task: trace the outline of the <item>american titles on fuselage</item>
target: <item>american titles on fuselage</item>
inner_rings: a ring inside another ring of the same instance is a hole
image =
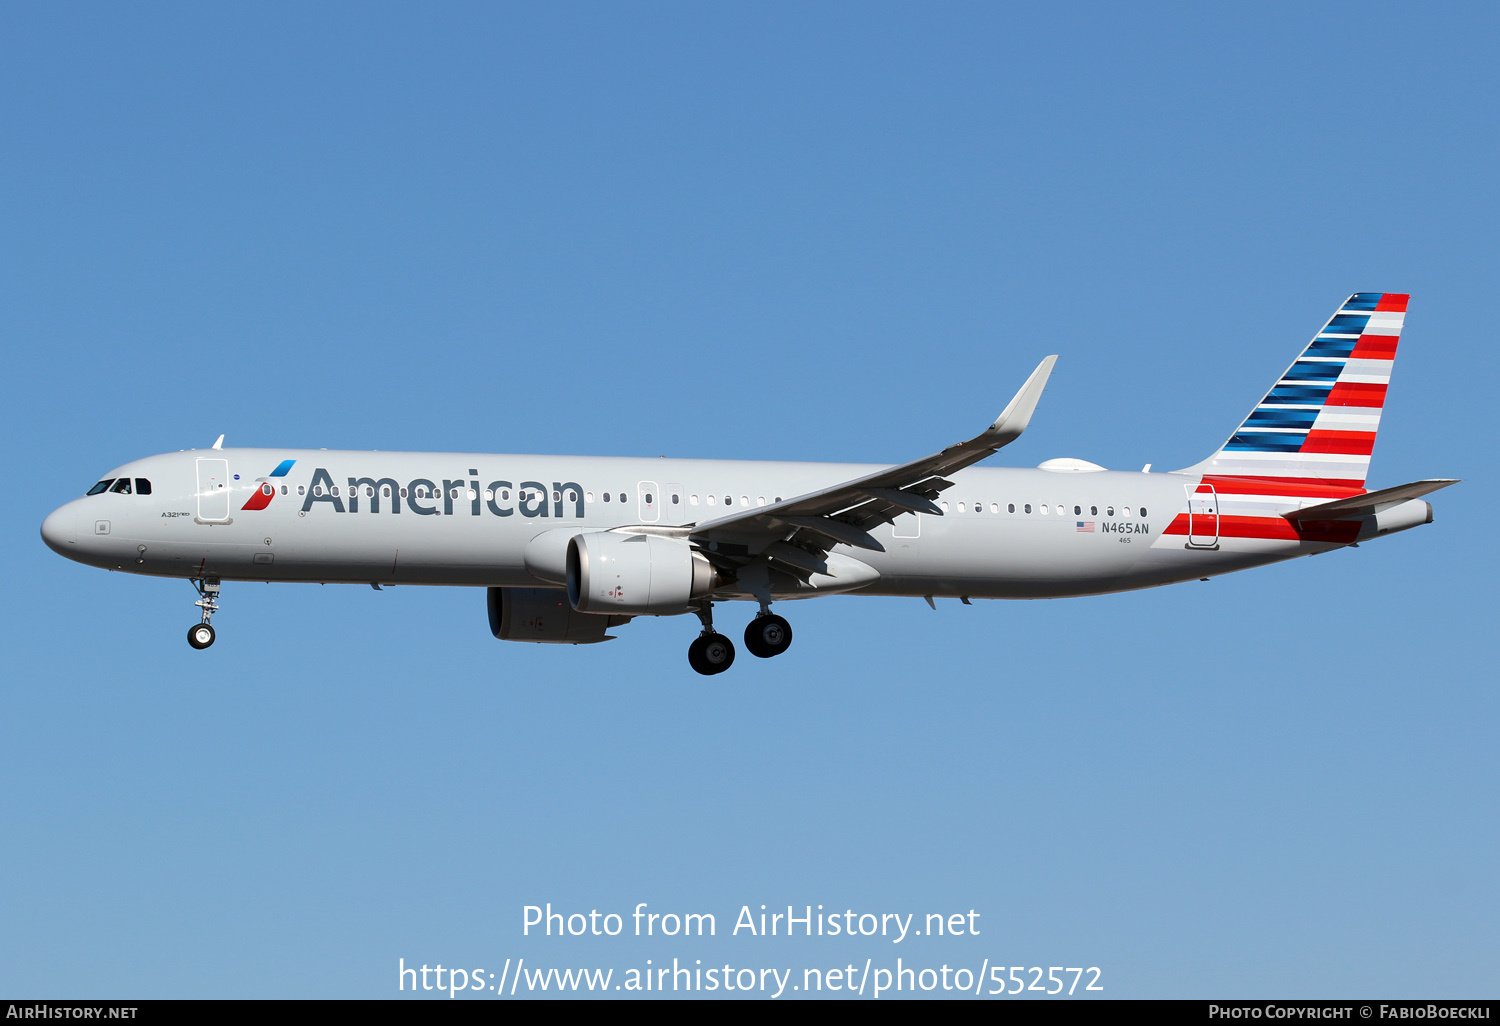
[[[382,501],[389,512],[401,513],[403,503],[417,515],[453,515],[466,504],[470,515],[479,516],[486,507],[491,514],[505,518],[519,513],[526,517],[585,517],[585,490],[576,482],[552,482],[550,489],[544,482],[493,480],[481,490],[479,478],[441,479],[415,478],[403,486],[392,478],[348,477],[346,489],[339,488],[325,468],[316,468],[310,485],[296,488],[302,499],[302,514],[323,503],[338,513],[359,513],[362,505],[367,512],[382,513]],[[261,485],[262,492],[275,486],[267,482]]]
[[[594,502],[594,494],[573,481],[552,481],[551,486],[539,481],[492,480],[481,490],[479,477],[430,479],[416,477],[403,486],[393,478],[347,477],[345,486],[335,485],[329,470],[319,467],[313,471],[312,484],[295,486],[303,515],[322,503],[338,513],[400,513],[403,505],[420,515],[481,515],[486,510],[499,518],[519,514],[528,518],[585,519],[587,502]],[[1150,524],[1140,520],[1115,520],[1116,508],[1109,506],[1106,519],[1097,520],[1099,533],[1151,534]],[[266,480],[252,499],[273,497],[278,487]],[[628,493],[600,493],[602,501],[628,503]],[[1098,517],[1101,508],[1073,506],[1072,514]],[[1059,502],[1054,509],[1059,518],[1067,516],[1067,508]],[[981,513],[985,503],[974,502],[971,511]],[[669,497],[674,506],[683,500],[679,493]],[[1133,514],[1128,506],[1119,509],[1125,518]],[[281,484],[282,494],[291,494],[291,485]],[[244,508],[265,508],[264,500],[253,507],[248,502]],[[655,502],[655,495],[642,496],[648,504]],[[1143,506],[1136,511],[1142,518],[1148,514]],[[1033,505],[1025,504],[1025,514],[1033,513]],[[1044,515],[1049,509],[1044,503],[1037,510]],[[1012,515],[1017,511],[1014,503],[1006,507]],[[724,505],[732,505],[731,497],[725,496]],[[1095,525],[1089,522],[1087,530],[1091,533]],[[940,504],[947,513],[949,502]],[[991,503],[997,512],[1000,504]]]

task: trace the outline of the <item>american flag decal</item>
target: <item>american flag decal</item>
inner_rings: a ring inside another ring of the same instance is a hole
[[[1076,527],[1076,531],[1079,533],[1095,533],[1095,522],[1077,522]]]

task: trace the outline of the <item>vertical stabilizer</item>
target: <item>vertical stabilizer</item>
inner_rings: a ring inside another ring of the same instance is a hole
[[[1224,477],[1250,477],[1281,482],[1360,489],[1364,486],[1409,297],[1399,293],[1360,293],[1350,296],[1219,451],[1186,471]]]

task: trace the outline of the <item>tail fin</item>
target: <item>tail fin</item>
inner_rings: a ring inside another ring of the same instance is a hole
[[[1397,293],[1361,293],[1350,296],[1220,450],[1187,471],[1219,476],[1250,477],[1293,483],[1359,489],[1364,485],[1409,296]]]

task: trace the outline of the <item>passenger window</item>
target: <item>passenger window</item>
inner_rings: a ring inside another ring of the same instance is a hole
[[[741,495],[741,505],[747,507],[750,505],[748,496]]]
[[[1098,516],[1098,506],[1090,506],[1090,516]]]
[[[408,489],[405,487],[401,487],[399,490],[400,497],[404,498],[408,497]],[[300,488],[299,493],[300,495]]]
[[[654,502],[654,498],[652,493],[646,493],[644,497],[645,501],[648,506]]]
[[[1140,507],[1139,512],[1140,516],[1144,518],[1148,515],[1145,507]]]
[[[603,493],[602,495],[603,501],[607,503],[612,501],[612,493]]]
[[[305,494],[305,486],[299,485],[296,493],[300,496]]]
[[[508,489],[502,489],[500,494],[502,501],[508,501],[510,497]]]
[[[110,490],[112,493],[125,494],[131,494],[131,486],[129,478],[120,478]]]
[[[949,509],[949,504],[945,499],[939,503],[941,509],[946,513]]]
[[[135,479],[136,493],[140,495],[148,495],[152,494],[152,487],[149,479],[139,478]]]
[[[1125,517],[1131,517],[1131,507],[1122,507],[1122,515]]]
[[[982,513],[984,508],[983,503],[981,502],[975,502],[973,505],[973,511],[976,513]]]
[[[391,490],[389,486],[382,486],[382,496],[387,498],[391,497]]]
[[[957,512],[961,513],[965,512],[965,503],[961,502],[957,502]]]
[[[731,495],[724,496],[723,504],[726,506],[733,506],[733,499]]]
[[[97,483],[93,487],[88,490],[86,494],[91,496],[99,494],[108,490],[109,486],[113,483],[114,479],[107,479]]]
[[[671,503],[675,505],[680,503],[680,496],[677,494],[673,494],[671,497]]]
[[[626,493],[620,493],[619,498],[619,502],[624,503],[628,501]]]
[[[773,501],[778,503],[782,501],[782,500],[780,496],[776,496]]]
[[[1073,511],[1075,515],[1081,515],[1081,506],[1075,505]]]
[[[761,507],[766,506],[766,500],[764,496],[757,496],[757,505]]]
[[[287,495],[289,491],[288,485],[283,484],[280,488],[281,495]]]
[[[1039,511],[1040,515],[1047,515],[1049,511],[1047,504],[1040,504]]]
[[[1111,506],[1106,508],[1106,515],[1110,517],[1114,517],[1114,508]]]
[[[1007,509],[1008,513],[1014,514],[1016,510],[1015,508],[1015,504],[1011,503],[1007,505]]]
[[[275,487],[268,482],[262,484],[260,490],[262,494],[268,497],[274,495]]]
[[[691,494],[689,500],[690,504],[695,506],[699,504],[699,498],[697,494]]]
[[[1030,504],[1024,504],[1024,512],[1029,515],[1032,511],[1032,508]]]

